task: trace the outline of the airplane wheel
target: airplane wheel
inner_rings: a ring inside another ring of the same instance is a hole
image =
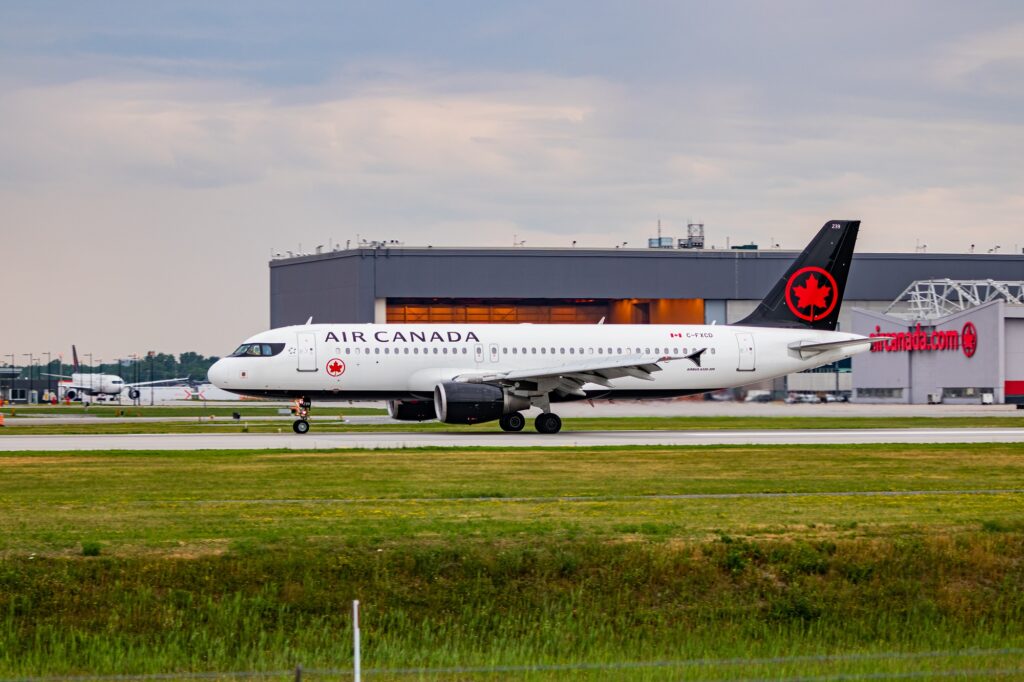
[[[561,430],[562,422],[558,415],[551,413],[543,413],[538,415],[535,421],[535,427],[538,432],[544,434],[553,434],[557,433]]]
[[[308,432],[310,428],[310,425],[308,421],[304,419],[299,419],[293,422],[293,431],[298,434],[304,434]]]
[[[507,432],[517,432],[522,431],[525,426],[526,421],[524,416],[520,412],[515,412],[510,414],[504,415],[499,419],[499,424],[502,429]]]

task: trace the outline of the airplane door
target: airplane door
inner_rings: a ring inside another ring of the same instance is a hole
[[[490,344],[489,348],[490,350],[490,362],[494,363],[498,362],[499,358],[499,348],[498,344]]]
[[[297,332],[297,370],[301,372],[304,371],[314,372],[318,369],[315,334],[314,332]]]
[[[482,344],[475,344],[475,361],[478,363],[482,363],[484,360],[484,352]]]
[[[737,371],[755,371],[755,347],[753,333],[737,333],[736,335],[739,351]]]

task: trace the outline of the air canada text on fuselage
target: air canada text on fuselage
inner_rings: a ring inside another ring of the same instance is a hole
[[[436,331],[398,330],[379,330],[372,333],[361,331],[342,330],[337,332],[331,330],[326,333],[325,342],[364,342],[373,341],[381,343],[417,342],[421,343],[432,342],[452,343],[467,342],[480,342],[479,337],[472,331],[460,331],[454,330]],[[369,333],[370,339],[366,338]]]

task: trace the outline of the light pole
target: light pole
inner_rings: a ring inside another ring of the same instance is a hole
[[[49,394],[52,377],[50,376],[51,372],[50,364],[52,360],[51,359],[51,352],[45,352],[44,354],[47,359],[46,367],[48,371],[47,373],[46,388],[46,392]]]
[[[93,355],[94,354],[90,353],[83,354],[89,358],[89,387],[90,393],[93,389]]]
[[[154,397],[153,376],[153,362],[155,355],[155,351],[148,351],[147,356],[149,360],[150,386],[151,394],[151,401],[150,405],[153,406],[154,404]]]
[[[139,380],[138,376],[139,374],[139,370],[138,365],[139,357],[137,353],[134,353],[130,356],[133,362],[132,367],[132,383],[137,384]],[[137,407],[140,401],[139,396],[131,400]],[[131,390],[139,391],[137,387]]]
[[[29,358],[29,381],[30,383],[27,403],[31,403],[32,393],[34,389],[33,374],[32,370],[34,362],[34,357],[31,353],[21,354]]]
[[[13,396],[13,390],[15,383],[16,376],[10,377],[9,392],[7,398],[9,401]],[[15,363],[15,354],[11,353],[6,356],[10,358],[10,366],[14,369]]]

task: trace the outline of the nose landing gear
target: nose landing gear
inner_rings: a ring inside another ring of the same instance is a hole
[[[311,406],[311,402],[306,396],[296,400],[292,408],[292,412],[297,418],[292,424],[293,431],[297,434],[304,434],[308,432],[310,428],[308,418]]]

